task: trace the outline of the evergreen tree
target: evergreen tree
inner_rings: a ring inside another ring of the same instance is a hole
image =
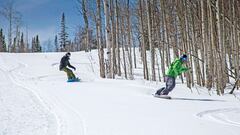
[[[23,33],[21,34],[20,43],[20,51],[19,49],[20,53],[26,52],[25,51],[25,46]]]
[[[35,52],[36,49],[34,48],[36,47],[35,44],[35,37],[33,37],[32,40],[32,52]]]
[[[55,36],[55,40],[54,41],[55,47],[55,51],[58,52],[59,51],[58,44],[58,38],[56,34]]]
[[[42,48],[40,44],[39,37],[37,34],[36,39],[36,52],[42,52]]]
[[[6,52],[7,51],[6,46],[5,37],[3,33],[3,31],[4,30],[0,29],[0,52]]]
[[[32,52],[42,52],[42,48],[40,44],[39,38],[38,34],[36,37],[33,37],[32,42]]]
[[[12,45],[10,50],[12,51],[10,52],[16,52],[17,48],[16,50],[17,46],[17,38],[15,37],[13,41],[13,45]]]
[[[66,31],[66,24],[65,19],[65,15],[63,12],[61,20],[61,32],[59,33],[60,39],[59,38],[60,42],[60,50],[62,51],[66,51],[66,47],[68,44],[68,39],[67,41],[68,35],[68,33]]]
[[[7,52],[7,47],[5,39],[5,36],[3,36],[3,40],[2,38],[3,42],[2,41],[3,46],[3,51],[6,52]]]

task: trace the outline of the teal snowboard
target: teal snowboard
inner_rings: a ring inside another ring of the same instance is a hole
[[[74,78],[76,79],[68,79],[67,82],[80,82],[80,79],[78,78]]]

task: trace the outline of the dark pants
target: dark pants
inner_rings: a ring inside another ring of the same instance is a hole
[[[164,87],[160,89],[155,93],[158,95],[168,95],[168,93],[172,91],[174,88],[176,84],[175,82],[175,78],[173,77],[171,77],[167,76],[166,79],[166,87]]]
[[[67,73],[68,80],[69,79],[75,79],[76,78],[74,74],[71,69],[64,67],[62,70]]]

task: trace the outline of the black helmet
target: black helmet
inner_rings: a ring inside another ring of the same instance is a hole
[[[67,51],[66,56],[70,57],[72,55],[70,54],[72,53],[68,52]]]

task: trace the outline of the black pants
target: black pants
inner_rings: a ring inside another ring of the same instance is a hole
[[[160,89],[156,92],[156,94],[161,95],[168,95],[170,91],[171,92],[173,90],[176,84],[175,82],[175,78],[173,77],[168,77],[170,76],[166,77],[167,81],[166,79],[166,87],[164,87]]]

